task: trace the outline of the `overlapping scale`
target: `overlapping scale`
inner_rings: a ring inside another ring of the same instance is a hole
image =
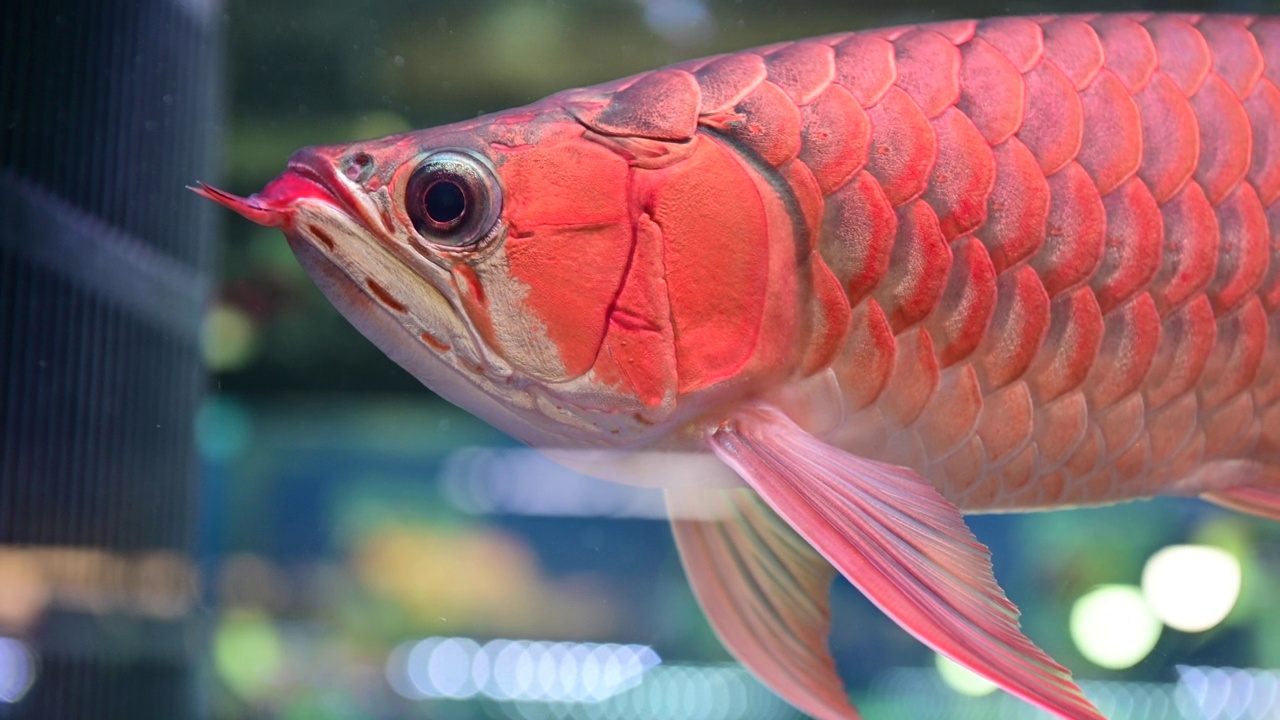
[[[935,470],[969,507],[1065,501],[1085,502],[1101,493],[1136,492],[1142,478],[1163,478],[1262,435],[1249,429],[1280,400],[1280,373],[1258,369],[1280,352],[1269,314],[1280,307],[1280,20],[1143,13],[1020,18],[884,29],[771,48],[756,60],[719,59],[694,73],[711,104],[734,96],[734,108],[762,128],[789,128],[790,109],[751,110],[743,101],[787,102],[800,114],[798,162],[806,164],[825,200],[817,251],[846,292],[853,319],[835,368],[854,424],[897,426],[880,442],[904,461]],[[745,142],[771,163],[792,157],[794,133],[772,130]],[[978,415],[957,434],[940,419],[943,413],[964,417],[963,403],[972,403]],[[1204,425],[1211,414],[1225,424],[1211,439]],[[963,378],[972,378],[980,392],[966,393]],[[1247,418],[1238,398],[1250,395]]]
[[[890,428],[878,443],[902,462],[935,469],[967,504],[1006,506],[1138,491],[1140,477],[1159,478],[1253,443],[1270,448],[1260,417],[1280,417],[1280,371],[1265,369],[1267,358],[1280,361],[1280,343],[1271,314],[1280,311],[1280,19],[1144,13],[997,19],[908,26],[787,43],[692,63],[616,85],[612,103],[585,99],[576,111],[597,132],[679,142],[692,128],[719,135],[748,155],[781,194],[824,267],[817,303],[838,303],[837,283],[849,307],[811,315],[849,321],[841,341],[837,326],[803,365],[831,356],[851,423]],[[671,115],[654,114],[646,102],[673,108]]]

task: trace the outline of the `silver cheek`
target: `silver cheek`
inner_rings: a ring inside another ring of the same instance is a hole
[[[475,368],[484,362],[475,333],[460,320],[459,308],[435,288],[435,283],[447,282],[447,273],[420,261],[415,265],[405,264],[401,254],[388,246],[392,241],[372,236],[361,226],[355,224],[345,213],[321,203],[306,203],[298,207],[293,225],[291,244],[310,275],[318,280],[321,268],[333,266],[373,304],[379,305],[389,312],[406,333],[429,345],[449,346],[442,354],[454,355],[458,362]],[[305,262],[299,250],[300,246],[307,246],[319,256]],[[431,348],[439,353],[440,346]]]
[[[484,344],[453,291],[453,276],[416,256],[401,240],[382,234],[375,236],[341,210],[326,203],[305,203],[298,205],[289,235],[295,255],[328,299],[348,321],[392,359],[435,392],[525,442],[540,447],[636,447],[658,442],[678,423],[669,422],[674,406],[665,406],[655,413],[624,393],[597,385],[589,375],[565,383],[548,385],[531,377],[528,364],[513,365]],[[521,318],[518,298],[506,296],[500,284],[489,296],[495,311],[506,317]],[[554,346],[540,348],[523,343],[525,362],[554,357]],[[528,328],[515,339],[545,338],[545,330]],[[581,406],[581,400],[609,401],[594,411]],[[510,324],[507,331],[524,327]]]
[[[498,381],[478,372],[478,354],[472,343],[473,332],[464,326],[447,298],[378,245],[356,256],[342,247],[370,246],[365,232],[326,207],[300,207],[289,240],[296,257],[324,295],[345,318],[384,353],[434,392],[526,443],[540,447],[578,446],[584,442],[580,428],[570,428],[541,416],[531,394],[515,390],[507,380]],[[379,301],[364,284],[371,276],[404,305],[405,312]],[[429,327],[452,341],[449,351],[441,352],[424,344],[419,332]],[[496,369],[486,365],[486,373]]]

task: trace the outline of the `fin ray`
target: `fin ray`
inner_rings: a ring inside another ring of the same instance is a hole
[[[1058,716],[1075,720],[1103,720],[1103,716],[1085,697],[1066,671],[1021,632],[1017,609],[995,581],[988,550],[971,534],[959,510],[912,470],[859,458],[815,439],[774,407],[758,404],[743,409],[713,433],[709,442],[716,455],[736,470],[765,501],[882,610],[921,641],[1015,695]]]
[[[1203,494],[1202,499],[1233,510],[1280,522],[1280,488],[1265,487],[1246,485]]]
[[[672,510],[672,527],[686,572],[697,597],[718,636],[731,653],[788,702],[821,720],[856,720],[860,717],[849,701],[825,641],[831,623],[827,600],[835,569],[765,504],[756,492],[746,488],[730,490],[667,490],[667,501]]]

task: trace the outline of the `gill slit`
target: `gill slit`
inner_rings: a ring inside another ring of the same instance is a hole
[[[809,234],[805,223],[803,210],[793,187],[782,175],[779,168],[774,167],[751,148],[719,130],[700,124],[696,133],[704,135],[721,144],[745,162],[778,194],[792,222],[795,245],[795,255],[797,268],[806,265],[810,254]],[[798,162],[798,158],[793,158],[788,162]]]
[[[791,221],[793,242],[795,272],[800,274],[800,287],[813,288],[812,259],[815,253],[812,249],[816,244],[811,242],[803,211],[794,188],[778,170],[751,148],[720,131],[700,124],[697,132],[720,144],[741,160],[776,193]],[[758,349],[764,331],[764,318],[767,313],[763,308],[761,320],[757,326],[753,349]],[[758,183],[753,182],[763,210],[767,213],[767,206]],[[771,241],[768,246],[771,256],[774,248]],[[798,156],[788,162],[798,162]],[[793,298],[791,302],[797,302],[799,298]],[[769,303],[767,296],[764,302]]]

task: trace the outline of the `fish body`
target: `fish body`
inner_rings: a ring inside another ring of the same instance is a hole
[[[905,628],[932,647],[1032,703],[1068,718],[1101,718],[1063,669],[1026,638],[961,514],[1100,504],[1164,494],[1194,495],[1264,517],[1280,516],[1280,20],[1245,16],[1139,14],[1014,18],[948,22],[833,35],[692,61],[446,127],[296,153],[278,180],[246,200],[203,186],[200,192],[256,221],[281,227],[302,263],[346,318],[434,391],[568,464],[611,479],[667,487],[677,541],[698,598],[729,649],[782,696],[817,718],[855,718],[826,647],[828,583],[838,570]]]

